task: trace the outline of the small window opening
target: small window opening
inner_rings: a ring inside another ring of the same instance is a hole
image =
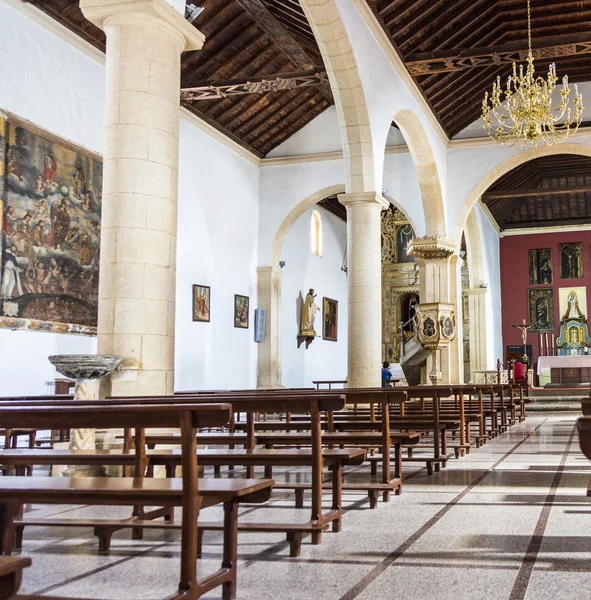
[[[322,257],[322,219],[319,210],[313,210],[311,217],[311,249],[312,253],[318,256]]]

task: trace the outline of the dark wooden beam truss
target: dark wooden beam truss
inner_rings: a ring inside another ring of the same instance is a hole
[[[409,57],[406,61],[406,65],[411,75],[415,76],[458,71],[467,69],[497,66],[512,62],[521,63],[527,59],[528,50],[526,45],[519,43],[513,43],[500,46],[472,48],[468,49],[416,54]],[[591,34],[583,34],[576,36],[558,36],[551,39],[538,40],[533,44],[532,53],[535,59],[550,59],[586,55],[591,53]]]
[[[286,55],[296,68],[301,71],[311,71],[316,69],[309,56],[298,42],[261,0],[237,0],[238,4],[248,13],[271,40],[276,43],[278,49],[285,55]],[[328,80],[320,88],[323,95],[332,105],[334,101]]]
[[[278,92],[313,86],[323,86],[328,84],[326,73],[310,71],[301,73],[285,73],[276,75],[243,79],[221,82],[205,83],[181,90],[181,101],[187,102],[225,98],[229,96],[245,94],[258,94],[272,92]]]

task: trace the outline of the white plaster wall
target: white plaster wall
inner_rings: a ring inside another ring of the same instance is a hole
[[[474,208],[481,232],[481,237],[483,245],[484,279],[488,284],[488,292],[486,296],[487,355],[492,364],[487,364],[487,368],[492,369],[496,368],[496,362],[497,358],[503,359],[504,354],[503,349],[501,312],[502,308],[501,297],[500,266],[500,250],[499,235],[480,205],[476,204]]]
[[[259,245],[259,265],[269,265],[271,260],[271,248],[277,231],[290,212],[307,198],[318,191],[334,185],[342,185],[343,193],[345,174],[343,160],[326,161],[262,167],[260,171],[260,210]]]
[[[187,122],[181,120],[180,137],[179,197],[177,253],[177,288],[175,386],[176,390],[197,389],[242,389],[256,387],[257,345],[254,341],[254,310],[256,306],[257,282],[256,277],[258,225],[259,221],[258,204],[259,169]],[[192,322],[192,284],[211,285],[211,323]],[[234,294],[250,296],[250,326],[249,330],[234,328],[233,317]]]
[[[255,385],[257,348],[253,340],[253,330],[233,330],[233,294],[238,293],[251,296],[251,313],[256,306],[256,244],[258,225],[258,168],[182,119],[180,134],[181,155],[179,182],[179,226],[178,235],[176,388],[250,387]],[[0,107],[87,148],[100,153],[103,149],[104,66],[0,0]],[[58,376],[47,360],[48,355],[58,353],[92,353],[96,351],[96,339],[79,336],[0,330],[2,357],[0,364],[0,395],[45,393],[45,382]],[[191,323],[191,286],[194,282],[212,286],[212,324]],[[231,367],[232,379],[228,379],[228,363]]]
[[[422,237],[426,232],[425,217],[417,175],[410,152],[396,154],[389,154],[384,157],[384,165],[383,188],[388,191],[388,197],[392,199],[397,206],[402,209],[409,219],[417,236]]]
[[[288,387],[310,387],[313,380],[346,379],[347,369],[347,293],[347,276],[341,269],[346,246],[346,223],[319,207],[323,224],[323,257],[312,254],[310,247],[310,219],[313,208],[306,211],[296,222],[286,237],[281,256],[286,263],[283,269],[281,307],[282,336],[281,340],[282,364],[282,384]],[[338,300],[338,342],[330,342],[317,337],[306,351],[304,345],[297,349],[297,337],[299,330],[298,298],[301,293],[304,297],[311,286],[317,294],[316,303],[321,309],[316,318],[316,331],[320,336],[322,331],[322,296]]]
[[[268,158],[320,153],[327,152],[342,151],[342,143],[336,108],[331,106],[296,133],[270,152],[267,156]]]
[[[407,109],[411,111],[420,119],[431,145],[442,183],[443,194],[445,195],[445,179],[446,155],[445,146],[425,116],[414,98],[373,35],[351,0],[337,0],[337,6],[349,35],[355,57],[357,61],[367,103],[372,136],[377,190],[381,190],[383,166],[383,152],[392,120],[399,111]]]

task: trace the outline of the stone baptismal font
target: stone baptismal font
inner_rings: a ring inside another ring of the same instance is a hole
[[[54,365],[58,372],[76,382],[74,396],[75,400],[95,400],[99,399],[98,388],[99,380],[112,374],[117,368],[121,361],[121,357],[110,355],[65,354],[49,356],[49,361]],[[70,430],[70,450],[96,450],[96,433],[94,429],[83,428]],[[71,466],[63,474],[73,476],[95,476],[104,474],[104,469],[100,467],[77,467]]]

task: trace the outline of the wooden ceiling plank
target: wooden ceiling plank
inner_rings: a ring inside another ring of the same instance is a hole
[[[267,137],[276,135],[293,124],[293,120],[297,119],[298,113],[302,110],[309,110],[308,102],[310,98],[306,98],[299,101],[290,103],[287,107],[289,111],[287,116],[274,122],[269,129],[262,128],[264,129],[258,133],[256,133],[260,128],[260,126],[252,129],[245,135],[245,139],[256,148],[257,142],[262,141]]]
[[[432,20],[427,27],[421,30],[417,31],[400,44],[401,49],[406,56],[411,48],[416,45],[417,37],[420,41],[420,46],[429,47],[433,44],[438,45],[433,41],[441,38],[445,32],[453,31],[454,25],[461,24],[467,13],[481,9],[488,0],[455,0],[453,6],[448,2],[434,14]],[[468,18],[468,22],[474,19]]]
[[[235,61],[242,55],[249,52],[256,46],[260,55],[269,50],[273,45],[259,29],[253,35],[251,31],[245,30],[241,35],[239,40],[236,40],[236,45],[233,49],[229,46],[215,56],[205,62],[197,73],[188,74],[190,67],[183,68],[182,87],[194,87],[196,82],[211,79],[221,72],[223,72],[231,65],[235,68]],[[232,51],[228,54],[224,53],[226,49]]]
[[[267,127],[268,131],[274,128],[282,113],[292,110],[294,103],[299,107],[302,102],[307,103],[309,99],[308,94],[295,95],[289,91],[281,95],[280,100],[268,104],[266,108],[256,114],[255,118],[251,119],[246,122],[241,123],[236,127],[236,131],[240,131],[246,141],[253,133],[263,127]]]
[[[584,186],[555,188],[557,189],[550,188],[542,189],[544,188],[505,190],[507,191],[497,191],[485,192],[482,197],[485,199],[518,198],[528,198],[533,197],[540,198],[550,196],[560,196],[579,193],[591,192],[591,185],[586,185]]]

